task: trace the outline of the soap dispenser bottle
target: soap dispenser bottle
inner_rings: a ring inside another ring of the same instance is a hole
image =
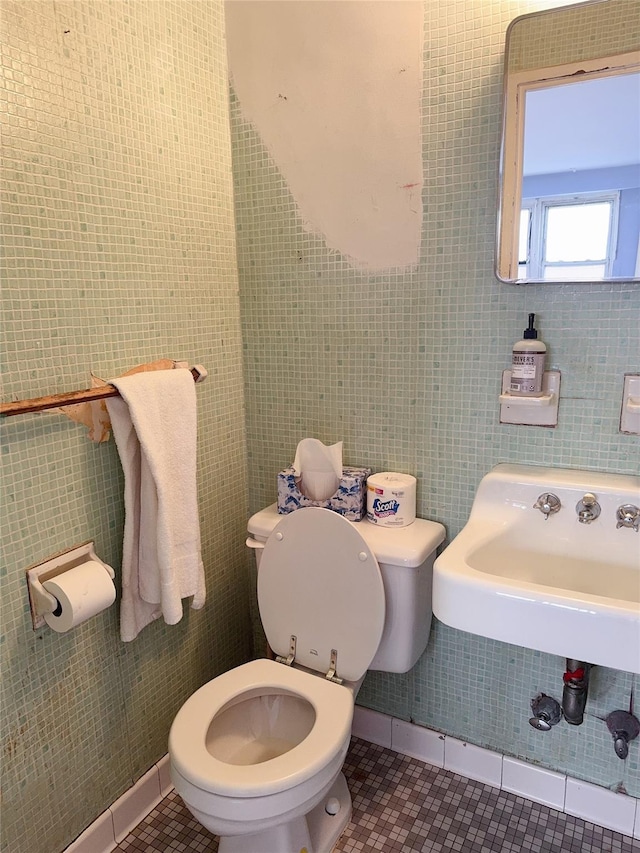
[[[513,345],[511,377],[509,392],[515,396],[523,396],[536,397],[542,395],[542,385],[546,352],[546,346],[542,341],[538,340],[537,331],[534,327],[535,314],[530,313],[528,328],[523,331],[523,339]]]

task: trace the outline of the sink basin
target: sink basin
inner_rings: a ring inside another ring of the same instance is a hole
[[[621,505],[630,504],[640,507],[640,477],[574,470],[500,464],[481,480],[467,525],[435,561],[433,585],[433,611],[438,619],[451,627],[520,646],[640,674],[640,534],[631,527],[617,527],[616,511]],[[576,506],[588,492],[594,494],[602,511],[591,523],[579,523]],[[551,493],[560,499],[560,510],[547,516],[533,505],[544,493]]]

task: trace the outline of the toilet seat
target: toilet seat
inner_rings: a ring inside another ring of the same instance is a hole
[[[193,785],[204,791],[230,797],[257,797],[286,790],[301,784],[321,771],[346,745],[350,736],[354,702],[352,694],[347,688],[324,679],[269,660],[255,660],[223,674],[204,685],[190,697],[177,714],[170,731],[169,748],[172,763],[180,774]],[[227,707],[232,700],[272,693],[287,693],[301,698],[312,704],[316,717],[312,729],[302,741],[283,754],[258,764],[236,765],[215,759],[207,749],[206,740],[210,725],[216,715]]]
[[[288,658],[295,637],[295,661],[308,668],[325,674],[332,668],[332,650],[336,651],[336,675],[345,680],[356,681],[365,674],[379,646],[385,619],[385,593],[377,559],[356,527],[339,514],[325,508],[309,507],[284,515],[268,538],[260,559],[257,592],[261,619],[269,645],[280,656]]]

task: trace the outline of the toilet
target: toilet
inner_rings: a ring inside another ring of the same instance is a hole
[[[194,693],[178,711],[170,731],[169,750],[172,783],[190,811],[202,825],[220,837],[219,853],[330,853],[351,816],[351,798],[341,769],[349,746],[355,698],[368,669],[406,673],[426,649],[431,623],[431,590],[433,561],[446,533],[442,525],[420,519],[405,528],[383,528],[364,520],[355,523],[328,509],[311,507],[279,516],[275,503],[250,518],[248,545],[256,551],[259,613],[274,659],[257,659],[216,677]]]

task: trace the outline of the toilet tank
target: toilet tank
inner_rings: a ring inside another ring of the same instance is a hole
[[[358,530],[377,559],[381,571],[385,594],[385,621],[382,637],[376,654],[369,668],[386,672],[403,673],[411,669],[425,650],[429,638],[432,616],[432,585],[433,565],[439,545],[445,540],[445,529],[442,524],[418,518],[409,526],[402,528],[387,528],[372,524],[366,518],[359,522],[349,522]],[[273,504],[249,518],[247,545],[255,549],[257,565],[259,569],[262,546],[283,516],[277,513],[277,505]]]

